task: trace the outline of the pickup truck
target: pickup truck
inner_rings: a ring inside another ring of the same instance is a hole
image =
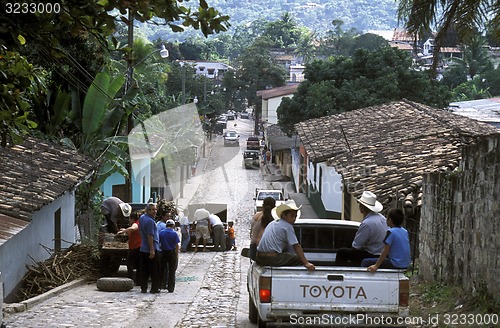
[[[255,202],[254,210],[255,212],[260,211],[262,210],[263,202],[265,198],[269,197],[273,197],[276,201],[276,207],[280,205],[286,201],[287,200],[284,195],[284,191],[282,188],[281,190],[277,189],[256,189],[255,193],[255,197],[253,198]]]
[[[247,138],[246,145],[247,150],[260,150],[260,141],[259,137],[255,136],[251,136]]]
[[[359,226],[358,222],[328,219],[309,219],[299,218],[294,225],[295,232],[308,260],[316,266],[316,271],[309,271],[304,267],[264,267],[251,260],[247,277],[247,289],[249,293],[249,321],[265,328],[267,324],[317,327],[322,326],[356,326],[360,327],[388,325],[396,327],[401,320],[404,325],[404,317],[409,316],[409,281],[403,270],[381,269],[374,273],[367,272],[366,268],[334,266],[337,248],[350,247],[355,234]],[[244,257],[246,252],[242,251]]]
[[[252,168],[259,168],[260,166],[260,155],[259,151],[255,150],[245,150],[243,153],[243,164],[245,168],[245,169]]]
[[[198,203],[194,204],[188,204],[188,218],[190,222],[190,243],[188,246],[188,250],[191,250],[196,240],[196,218],[193,216],[197,209],[204,208],[210,212],[217,215],[221,220],[226,231],[227,227],[227,204],[219,203]],[[207,247],[213,246],[213,232],[211,238],[207,240]],[[228,241],[226,234],[226,245]],[[202,240],[200,240],[200,245],[202,245]]]

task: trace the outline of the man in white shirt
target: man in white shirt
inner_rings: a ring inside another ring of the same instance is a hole
[[[185,253],[188,249],[190,244],[191,235],[190,237],[190,223],[188,217],[183,212],[179,212],[179,221],[181,229],[181,238],[182,236],[181,243],[181,247],[180,251]]]
[[[223,224],[221,220],[217,215],[213,213],[209,215],[210,222],[214,236],[214,245],[215,251],[225,251],[226,248],[225,243],[225,233]]]

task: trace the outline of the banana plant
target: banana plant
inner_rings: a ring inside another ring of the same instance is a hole
[[[71,110],[68,116],[80,133],[73,139],[66,138],[63,142],[72,145],[81,152],[90,156],[98,161],[100,165],[100,169],[97,175],[92,180],[91,189],[99,187],[107,177],[115,172],[119,172],[126,176],[125,162],[129,160],[125,138],[119,134],[125,131],[126,121],[132,110],[125,110],[124,103],[129,99],[133,99],[136,93],[132,87],[123,98],[117,99],[117,94],[122,88],[125,81],[124,75],[112,78],[108,68],[104,68],[102,72],[97,74],[87,92],[82,105],[77,94],[72,92]]]

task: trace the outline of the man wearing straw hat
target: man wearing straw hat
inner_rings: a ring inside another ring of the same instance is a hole
[[[361,266],[361,261],[365,258],[378,258],[384,249],[384,239],[388,230],[387,221],[385,217],[379,213],[383,208],[382,204],[376,200],[376,195],[369,191],[364,191],[361,197],[357,199],[360,211],[363,215],[363,219],[354,238],[351,248],[342,248],[337,251],[336,262],[336,266]]]
[[[307,260],[301,246],[298,241],[293,228],[296,219],[300,217],[301,212],[292,199],[277,207],[273,208],[271,212],[275,220],[269,223],[265,229],[257,248],[256,262],[265,266],[295,266],[304,265],[310,271],[315,270],[315,266]],[[291,246],[295,253],[286,252]]]

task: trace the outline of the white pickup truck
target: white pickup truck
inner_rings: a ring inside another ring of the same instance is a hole
[[[263,204],[265,198],[270,197],[274,198],[276,201],[275,207],[276,205],[276,207],[282,204],[287,200],[284,195],[284,191],[282,188],[281,190],[277,189],[256,189],[255,193],[255,197],[253,198],[255,202],[254,210],[255,212],[260,211],[262,210]]]
[[[350,247],[355,234],[359,226],[358,222],[328,219],[300,219],[295,222],[294,227],[307,259],[316,266],[316,271],[309,271],[304,267],[263,267],[252,261],[247,278],[247,287],[249,294],[249,320],[261,327],[286,325],[306,327],[333,326],[352,326],[356,327],[379,326],[398,326],[409,314],[409,281],[403,270],[381,269],[374,273],[367,272],[366,268],[334,266],[336,250],[342,247]]]

